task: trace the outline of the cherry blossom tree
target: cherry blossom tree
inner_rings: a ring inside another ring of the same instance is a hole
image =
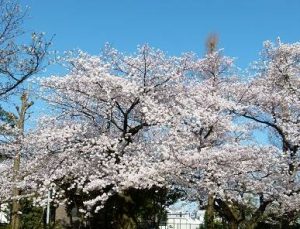
[[[167,57],[162,51],[153,49],[146,45],[139,48],[137,54],[132,56],[125,56],[113,49],[108,47],[102,56],[96,57],[79,51],[78,56],[71,55],[65,60],[70,69],[66,76],[62,77],[55,76],[41,80],[44,98],[58,109],[58,116],[53,120],[45,122],[33,134],[28,136],[28,144],[35,154],[35,160],[29,161],[28,168],[35,172],[32,177],[40,191],[44,191],[52,187],[60,198],[52,197],[56,200],[65,200],[68,198],[64,194],[69,188],[87,197],[80,211],[87,215],[97,212],[103,208],[105,201],[112,196],[117,194],[128,200],[132,198],[126,190],[133,188],[142,190],[154,187],[164,187],[167,183],[164,175],[160,149],[161,143],[159,139],[164,134],[162,130],[167,127],[166,123],[173,118],[172,110],[175,98],[183,87],[180,83],[188,67],[187,63],[189,56],[179,57]],[[122,218],[118,219],[119,223],[125,220],[127,210],[124,208]],[[137,222],[128,222],[132,224]]]
[[[277,210],[277,219],[282,218],[285,225],[294,220],[299,216],[299,204],[296,200],[299,193],[299,132],[299,97],[299,67],[300,47],[299,43],[285,44],[278,40],[275,45],[269,41],[265,42],[261,60],[256,64],[257,70],[257,75],[250,82],[244,83],[239,83],[233,88],[238,106],[232,111],[236,114],[260,125],[266,129],[277,147],[282,150],[282,154],[287,158],[286,163],[288,166],[289,175],[286,179],[290,182],[282,194],[282,199]]]
[[[273,147],[262,146],[258,148],[250,143],[254,141],[252,131],[258,128],[257,124],[241,120],[241,116],[251,120],[268,125],[281,133],[274,123],[268,124],[272,113],[276,110],[283,112],[282,108],[269,108],[265,101],[278,104],[272,95],[277,97],[278,89],[266,89],[269,85],[273,85],[275,80],[268,78],[263,81],[257,77],[253,81],[244,83],[242,78],[222,76],[223,70],[229,69],[232,62],[228,59],[222,59],[219,53],[215,52],[210,54],[200,62],[195,70],[201,77],[200,82],[193,82],[187,90],[190,94],[181,98],[177,119],[169,142],[174,159],[179,161],[176,168],[180,168],[175,175],[177,183],[190,191],[192,198],[197,197],[207,205],[208,214],[215,211],[228,222],[232,228],[243,227],[255,227],[258,222],[266,220],[276,220],[288,213],[288,218],[292,220],[297,218],[299,209],[298,196],[299,189],[298,172],[292,169],[299,166],[298,158],[295,154],[296,146],[291,145],[290,141],[284,143],[283,152]],[[290,107],[293,114],[296,118],[291,119],[290,127],[293,131],[292,136],[299,132],[297,128],[297,95],[297,89],[293,87],[292,104],[283,103],[279,106]],[[281,102],[285,100],[288,93],[283,91],[284,97],[277,98]],[[297,77],[297,68],[290,66]],[[292,59],[297,60],[296,54],[292,54]],[[290,149],[290,155],[286,152],[287,145]],[[262,76],[266,74],[269,70],[264,69]],[[297,53],[297,49],[294,47],[288,50],[293,50]],[[268,69],[274,63],[268,63]],[[275,53],[269,50],[265,53]],[[287,112],[285,107],[285,120]],[[223,158],[219,164],[219,158]],[[277,123],[279,118],[275,118]],[[217,152],[217,156],[213,156]],[[286,207],[290,204],[290,208]]]

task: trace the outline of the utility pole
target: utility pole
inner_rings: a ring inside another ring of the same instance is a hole
[[[215,228],[214,227],[215,215],[214,203],[215,201],[214,193],[208,193],[207,199],[207,203],[205,215],[205,224],[206,228],[211,229]],[[210,34],[207,39],[206,43],[206,47],[207,53],[208,55],[212,54],[217,51],[218,41],[218,36],[215,34]],[[213,72],[213,76],[212,74],[214,84],[215,86],[215,82],[217,79],[219,69],[213,67],[212,72]],[[212,94],[215,94],[215,88],[212,92]]]
[[[219,39],[217,34],[212,33],[211,35],[210,33],[206,40],[206,48],[207,54],[211,54],[216,51],[217,51],[218,41]]]
[[[47,202],[46,217],[46,225],[49,225],[50,223],[50,205],[51,193],[50,188],[48,191]]]
[[[16,153],[13,164],[13,178],[14,184],[13,191],[12,212],[12,214],[11,229],[19,229],[20,227],[20,204],[18,198],[20,194],[20,190],[17,186],[17,184],[19,180],[20,160],[21,160],[20,155],[21,144],[22,138],[24,134],[24,126],[28,109],[33,105],[33,102],[29,102],[28,95],[25,91],[21,97],[21,108],[17,106],[16,107],[17,112],[17,116],[13,116],[15,125],[19,132],[16,140],[20,147]]]

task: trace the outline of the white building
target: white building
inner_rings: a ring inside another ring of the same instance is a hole
[[[160,229],[199,229],[202,224],[203,224],[204,216],[204,211],[200,211],[196,214],[192,216],[192,215],[188,213],[177,212],[170,213],[168,214],[168,218],[166,224],[167,225],[160,226]]]

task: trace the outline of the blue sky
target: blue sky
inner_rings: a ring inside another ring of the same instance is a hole
[[[275,40],[279,35],[283,42],[294,42],[299,40],[300,36],[299,24],[300,20],[300,1],[295,0],[163,0],[43,0],[20,0],[22,4],[30,7],[30,17],[25,23],[27,31],[43,31],[49,36],[56,34],[52,48],[56,50],[61,51],[79,48],[93,54],[99,53],[105,42],[109,42],[115,47],[125,52],[133,52],[137,45],[147,43],[168,52],[172,56],[188,51],[194,51],[201,55],[204,53],[204,45],[207,35],[212,32],[218,34],[220,38],[220,47],[225,49],[225,54],[239,58],[236,63],[241,67],[246,67],[248,63],[256,59],[261,48],[263,40]]]
[[[55,35],[53,42],[52,49],[61,52],[78,48],[93,54],[99,54],[106,41],[124,52],[134,52],[137,46],[146,43],[163,50],[172,55],[178,55],[184,52],[193,51],[202,56],[205,52],[205,41],[209,33],[217,33],[220,38],[219,48],[224,48],[225,54],[237,58],[236,65],[242,68],[247,67],[249,63],[257,59],[264,40],[275,40],[279,35],[283,42],[299,42],[300,34],[299,24],[300,20],[300,0],[294,0],[157,0],[32,0],[20,0],[21,5],[30,7],[29,16],[25,21],[25,28],[27,32],[45,32],[48,37]],[[43,103],[35,98],[31,98],[37,103],[32,107],[33,115],[29,122],[32,127],[40,114],[49,112]],[[60,68],[50,67],[43,75],[50,75],[63,73]],[[12,108],[9,103],[8,107]]]

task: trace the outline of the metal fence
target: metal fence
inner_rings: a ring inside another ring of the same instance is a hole
[[[167,222],[161,223],[158,225],[154,223],[145,222],[143,223],[139,223],[138,225],[138,229],[199,229],[203,228],[201,224],[194,224],[181,222],[177,223],[173,223]]]
[[[197,224],[185,223],[167,223],[169,224],[159,226],[159,229],[199,229],[201,228],[201,224]]]

